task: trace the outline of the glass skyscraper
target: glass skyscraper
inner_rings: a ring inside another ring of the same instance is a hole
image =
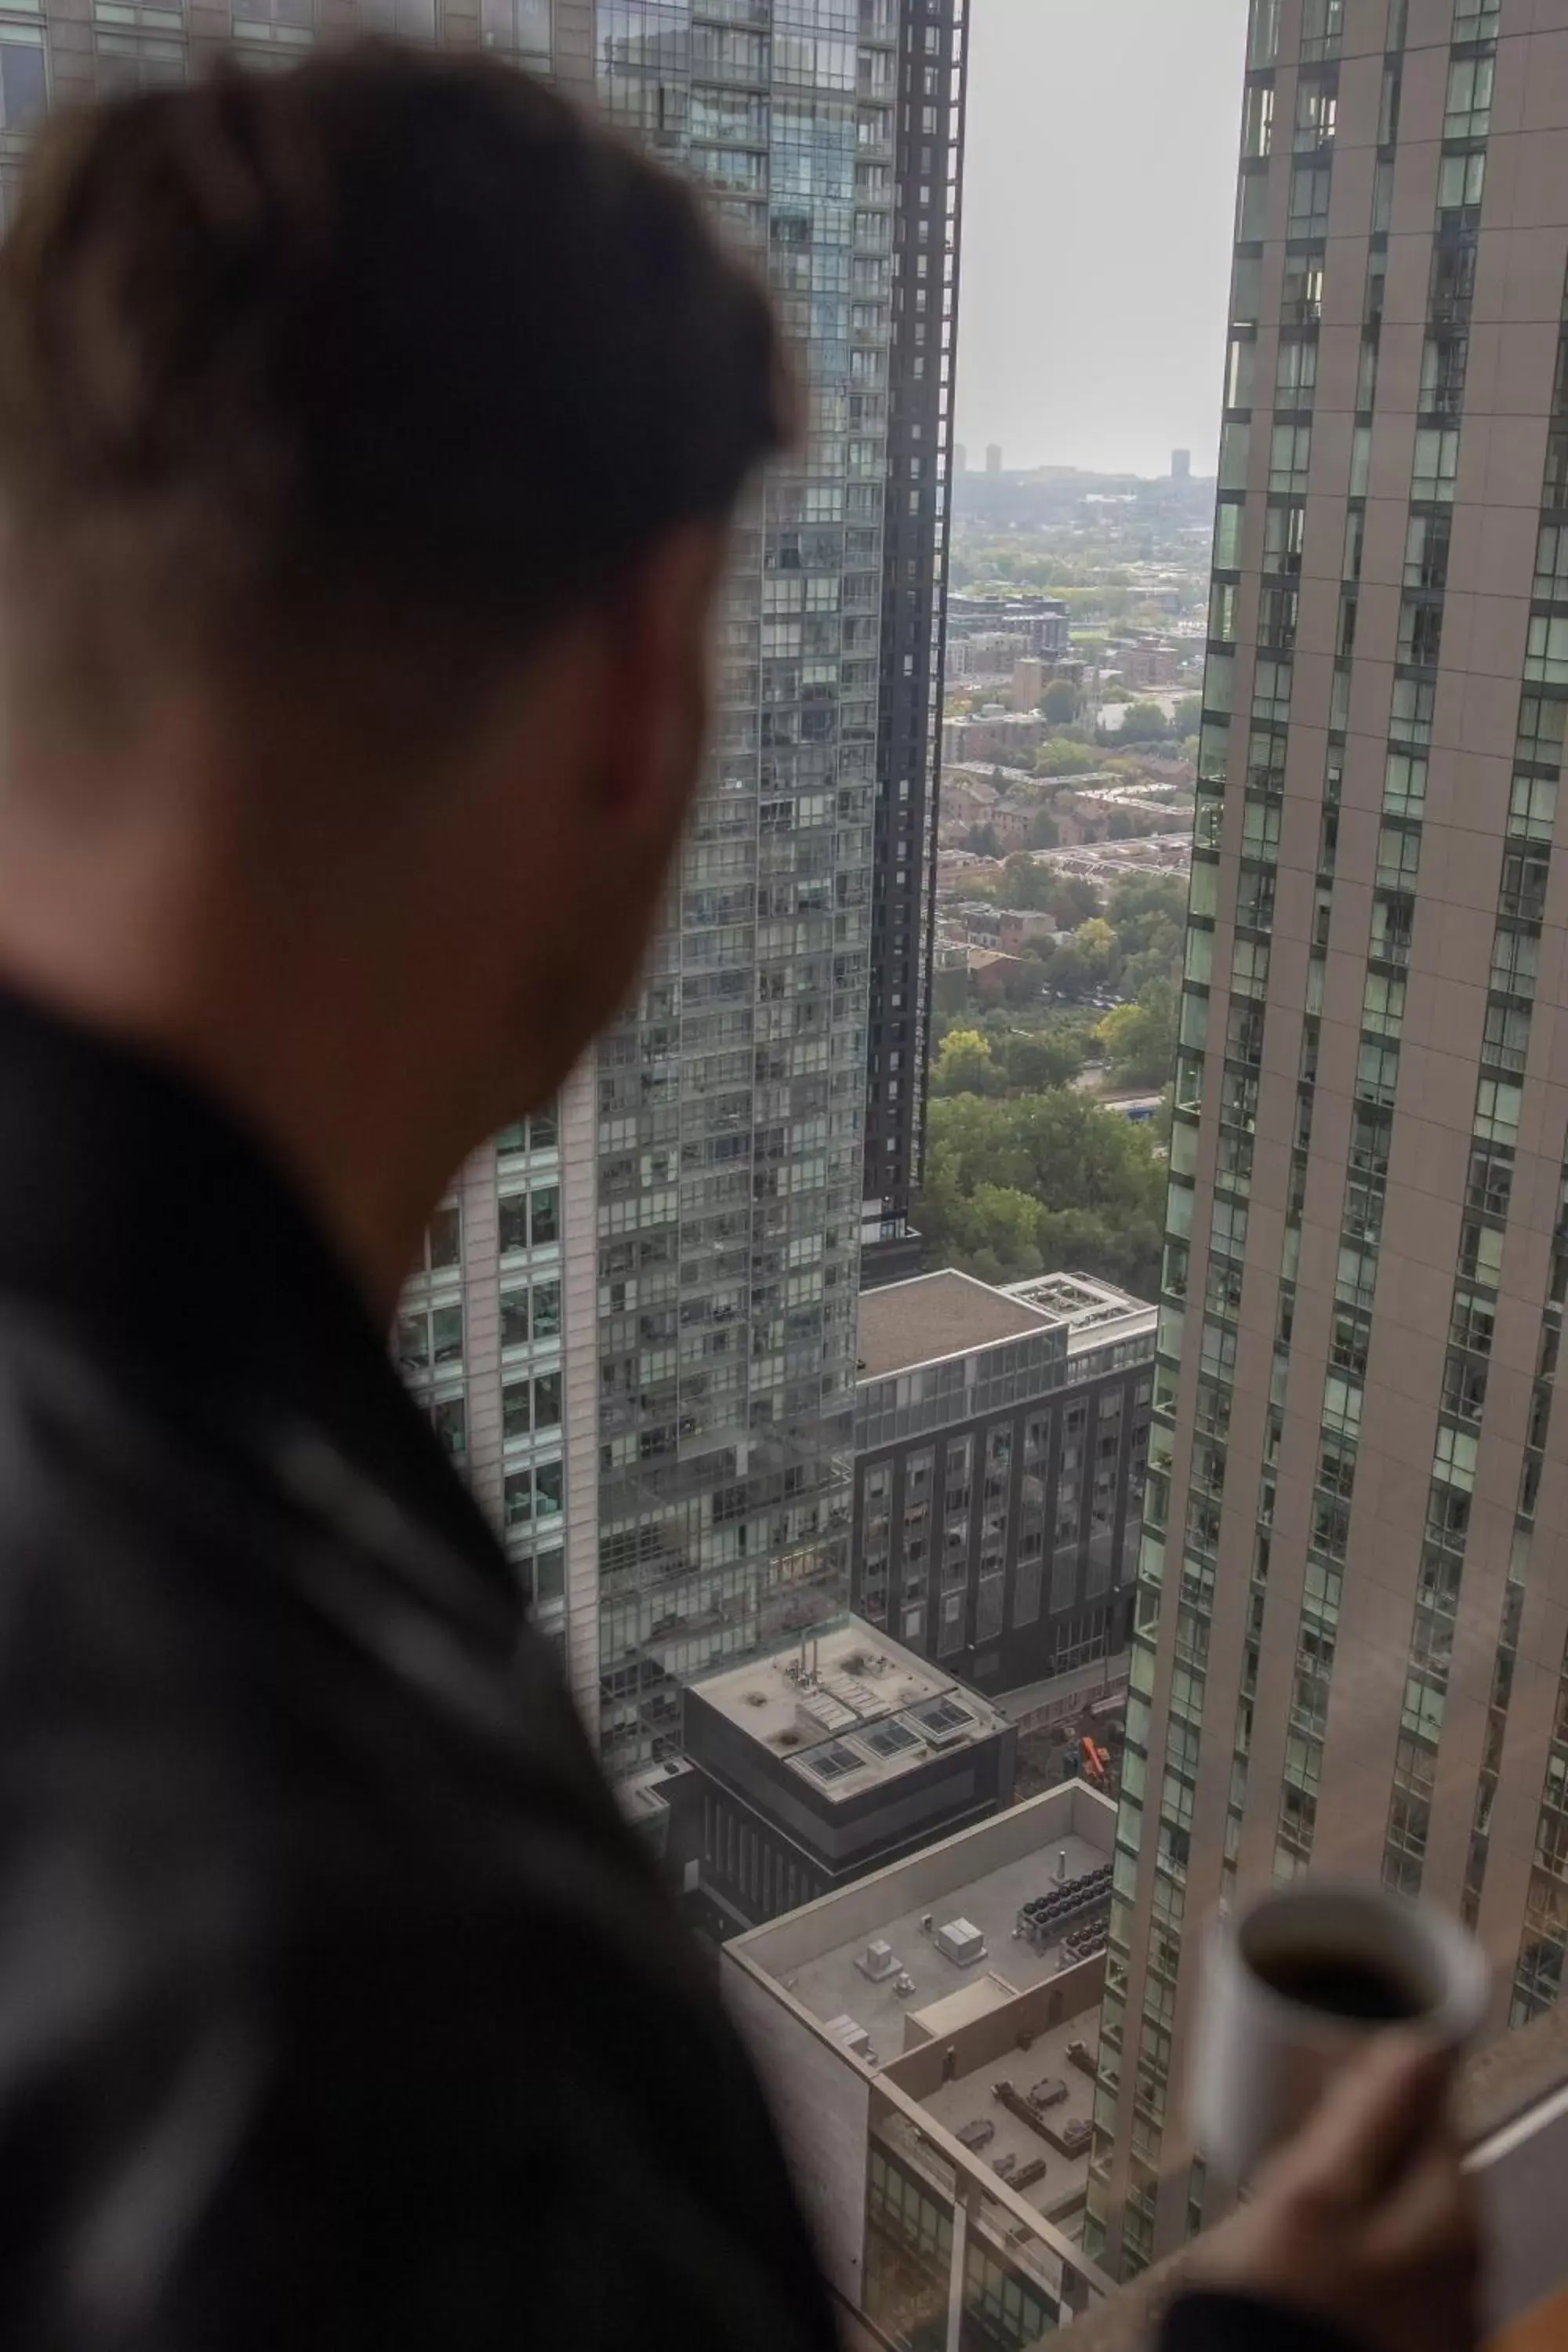
[[[1568,1945],[1568,1627],[1563,1580],[1568,1446],[1553,1398],[1568,1272],[1567,881],[1555,852],[1568,692],[1568,0],[1252,0],[1163,1287],[1086,2249],[1132,2268],[1174,2247],[1215,2204],[1184,2127],[1180,2095],[1205,1916],[1313,1866],[1353,1870],[1453,1907],[1479,1932],[1495,1969],[1498,2028],[1556,2001]]]
[[[554,1104],[511,1127],[458,1173],[401,1304],[395,1351],[504,1538],[613,1769],[636,1769],[678,1739],[681,1677],[833,1613],[847,1603],[856,1307],[864,1201],[903,1223],[921,1106],[933,835],[931,766],[951,414],[963,41],[962,0],[114,0],[0,4],[0,190],[48,105],[190,75],[222,49],[268,70],[360,29],[491,52],[549,73],[697,181],[723,231],[769,279],[809,387],[802,441],[760,484],[740,525],[721,619],[719,714],[701,799],[637,996]],[[887,951],[877,973],[880,1102],[875,1179],[864,1168],[874,908]]]

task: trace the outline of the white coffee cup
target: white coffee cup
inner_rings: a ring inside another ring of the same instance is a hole
[[[1373,2034],[1394,2023],[1455,2055],[1480,2026],[1488,2003],[1489,1973],[1481,1948],[1458,1923],[1438,1911],[1366,1882],[1312,1878],[1264,1896],[1235,1920],[1216,1920],[1209,1935],[1186,2091],[1194,2147],[1233,2183],[1245,2182],[1264,2157],[1297,2129],[1316,2103],[1325,2083]]]

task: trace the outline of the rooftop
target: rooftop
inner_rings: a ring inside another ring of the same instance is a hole
[[[1092,2122],[1094,2083],[1091,2066],[1099,2048],[1099,2004],[1093,2000],[1053,2027],[1029,2034],[1029,2045],[1000,2056],[989,2053],[952,2079],[928,2090],[908,2085],[926,2113],[974,2152],[983,2165],[1018,2183],[1018,2193],[1042,2215],[1076,2235],[1088,2187],[1089,2146],[1069,2155],[994,2095],[994,2084],[1008,2080],[1024,2098],[1037,2086],[1060,2084],[1067,2095],[1044,2110],[1042,2119],[1053,2137],[1073,2125],[1086,2126]]]
[[[859,1302],[859,1379],[879,1379],[975,1349],[987,1347],[1049,1327],[1053,1318],[1023,1300],[950,1268],[865,1293]]]
[[[1007,1721],[989,1701],[856,1617],[847,1617],[809,1635],[800,1645],[720,1671],[691,1685],[694,1694],[752,1739],[773,1753],[818,1794],[835,1801],[853,1797],[929,1762],[935,1756],[995,1738]]]
[[[1078,2266],[1098,2294],[1109,2286],[1076,2250],[1085,2189],[1104,1950],[1067,1951],[1058,1932],[1018,1933],[1020,1906],[1069,1880],[1109,1871],[1116,1822],[1116,1806],[1078,1780],[1049,1790],[727,1943],[722,1964],[768,1991],[784,2013],[765,2043],[787,2086],[797,2078],[784,2021],[835,2052],[846,2071],[875,2074],[869,2111],[876,2131],[951,2203],[955,2178],[973,2185],[971,2219],[1056,2295],[1067,2267]],[[1104,1930],[1110,1884],[1102,1877],[1086,1894],[1082,1922]],[[833,2105],[832,2083],[811,2072],[812,2099]]]
[[[1005,1295],[1018,1304],[1068,1325],[1068,1359],[1089,1349],[1158,1328],[1158,1307],[1099,1278],[1066,1272],[1038,1276],[1007,1287]]]
[[[1059,1866],[1068,1881],[1099,1868],[1111,1858],[1116,1807],[1080,1781],[1070,1781],[983,1822],[739,1938],[728,1948],[776,1983],[825,2026],[848,2017],[866,2032],[879,2063],[930,2036],[920,2027],[920,2014],[955,1994],[966,1995],[975,2015],[1026,1993],[1060,1973],[1061,1943],[1036,1944],[1015,1933],[1022,1904],[1054,1889]],[[967,1962],[951,1958],[936,1940],[936,1930],[961,1919],[979,1930],[984,1949]],[[885,1943],[901,1966],[876,1978],[859,1966],[873,1943]],[[900,1994],[897,1981],[906,1974],[913,1988]]]
[[[1070,1831],[1042,1850],[1033,1849],[990,1869],[978,1855],[975,1874],[929,1904],[921,1901],[886,1918],[870,1937],[858,1935],[808,1961],[784,1979],[786,1989],[825,2024],[848,2015],[866,2032],[879,2062],[895,2059],[908,2045],[908,2026],[953,1996],[972,1998],[987,1988],[1000,2006],[1058,1975],[1061,1963],[1060,1944],[1037,1947],[1016,1933],[1017,1914],[1025,1901],[1050,1892],[1063,1850],[1068,1880],[1082,1876],[1110,1859],[1109,1842],[1103,1852]],[[967,1921],[984,1938],[983,1955],[969,1963],[951,1958],[936,1941],[936,1931],[954,1920]],[[874,1981],[860,1966],[872,1941],[887,1943],[901,1967],[881,1981]],[[931,2024],[932,2035],[961,2021],[956,2015]],[[913,1990],[901,1995],[896,1989],[900,1974],[913,1979]],[[928,1934],[921,1923],[928,1915],[934,1924]]]

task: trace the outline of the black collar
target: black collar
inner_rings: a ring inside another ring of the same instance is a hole
[[[490,1584],[510,1584],[505,1562],[484,1520],[392,1366],[384,1342],[343,1265],[266,1148],[170,1066],[9,992],[0,991],[0,1313],[5,1294],[45,1307],[106,1351],[150,1365],[204,1398],[221,1393],[303,1416],[419,1521],[469,1559]]]

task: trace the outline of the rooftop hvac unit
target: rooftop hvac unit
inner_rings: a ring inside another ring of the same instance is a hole
[[[880,1982],[898,1974],[901,1964],[886,1939],[875,1939],[868,1944],[865,1951],[857,1958],[856,1965],[864,1975],[874,1982]]]
[[[937,1930],[935,1939],[938,1947],[950,1960],[962,1967],[973,1965],[985,1956],[986,1948],[982,1931],[966,1918],[961,1916],[945,1923]]]
[[[827,2034],[850,2054],[868,2060],[870,2050],[869,2033],[851,2016],[846,2013],[827,2021],[825,2029]]]

